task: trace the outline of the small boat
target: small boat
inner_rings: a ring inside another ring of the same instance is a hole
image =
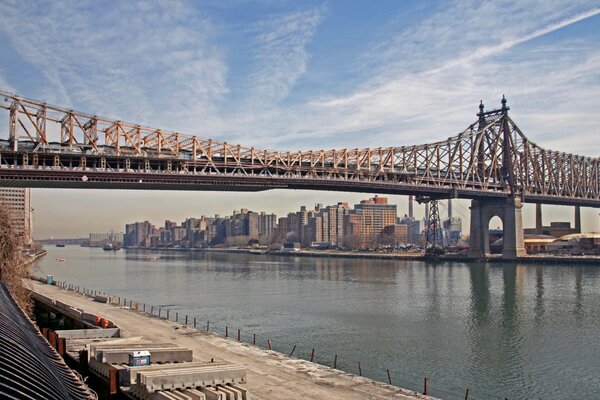
[[[56,258],[56,261],[60,262],[64,262],[67,261],[63,258]]]
[[[103,250],[108,251],[113,251],[114,249],[114,248],[113,244],[109,242],[110,243],[106,243],[103,247]]]
[[[65,247],[65,244],[61,243],[57,243],[56,246],[57,247]]]

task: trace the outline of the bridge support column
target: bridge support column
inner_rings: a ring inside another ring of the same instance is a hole
[[[483,258],[490,253],[489,232],[489,222],[494,216],[498,216],[503,222],[503,247],[502,258],[510,260],[525,255],[524,240],[522,221],[522,205],[520,200],[516,198],[510,198],[502,201],[483,199],[473,200],[471,204],[470,244],[469,257],[474,258]]]
[[[575,206],[575,216],[574,227],[576,231],[576,233],[581,233],[581,211],[580,206]]]

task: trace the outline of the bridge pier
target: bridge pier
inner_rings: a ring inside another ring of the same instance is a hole
[[[472,200],[471,206],[470,241],[469,257],[474,258],[483,258],[490,253],[489,232],[489,222],[494,216],[498,216],[502,220],[503,226],[503,246],[502,259],[513,260],[525,254],[524,240],[522,220],[522,205],[520,199],[516,198],[509,198],[505,200],[487,199],[482,199]]]

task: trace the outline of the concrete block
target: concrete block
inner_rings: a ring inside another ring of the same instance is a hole
[[[66,330],[60,330],[55,332],[62,338],[71,339],[94,339],[105,338],[120,337],[120,328],[109,328],[107,329],[88,329]]]
[[[217,391],[225,393],[225,396],[226,400],[238,400],[238,393],[234,390],[233,390],[226,386],[218,386],[216,387]]]
[[[106,341],[97,343],[90,344],[90,356],[95,356],[97,352],[103,349],[110,349],[114,350],[121,349],[136,350],[148,348],[177,348],[177,345],[173,343],[115,343],[111,341]]]
[[[249,396],[247,390],[244,388],[234,385],[227,385],[230,387],[235,389],[239,392],[241,396],[240,399],[243,400],[248,400]]]
[[[95,295],[94,297],[94,301],[102,303],[107,303],[112,302],[112,298],[111,296]]]
[[[190,395],[193,400],[206,400],[206,395],[199,390],[195,389],[188,389],[184,392]]]
[[[135,367],[125,366],[120,376],[122,377],[122,381],[121,385],[126,386],[134,385],[137,381],[137,373],[144,371],[163,371],[168,370],[170,371],[182,369],[187,369],[209,365],[213,366],[224,365],[228,365],[226,362],[218,361],[213,363],[203,362],[189,362],[173,364],[152,364],[148,366]]]
[[[137,374],[137,385],[144,387],[149,392],[153,392],[159,390],[168,390],[210,386],[223,385],[230,383],[242,383],[246,381],[246,372],[244,368],[236,365],[208,365],[193,368],[183,369],[147,371],[142,371]]]
[[[109,364],[127,364],[129,361],[129,355],[131,352],[143,350],[150,352],[150,363],[168,363],[191,362],[193,358],[193,354],[192,350],[180,348],[164,348],[144,347],[142,348],[116,349],[104,349],[96,355],[96,360]]]
[[[199,390],[206,396],[206,400],[226,400],[225,398],[225,394],[222,392],[218,392],[216,389],[212,388],[206,387]]]

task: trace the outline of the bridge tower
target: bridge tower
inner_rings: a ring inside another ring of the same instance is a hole
[[[508,109],[505,97],[502,97],[502,109],[485,112],[483,102],[479,106],[479,125],[478,129],[484,140],[480,140],[481,145],[478,149],[477,169],[481,177],[489,173],[490,166],[487,161],[485,144],[497,140],[501,141],[502,157],[499,172],[506,188],[510,190],[510,195],[504,199],[482,197],[471,201],[470,242],[469,257],[474,258],[483,258],[490,253],[489,232],[489,222],[494,216],[498,216],[503,222],[503,244],[502,259],[513,260],[525,254],[522,214],[522,203],[520,195],[516,189],[514,173],[512,162],[513,158],[511,143],[512,139],[508,121]],[[486,116],[501,114],[501,121],[498,127],[498,131],[491,129],[486,129],[487,123]]]

